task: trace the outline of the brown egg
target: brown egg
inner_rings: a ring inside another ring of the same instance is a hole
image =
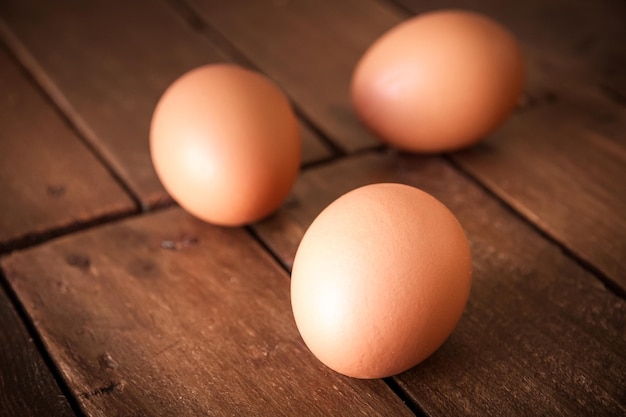
[[[470,293],[472,264],[469,246],[462,227],[452,213],[434,197],[416,188],[400,184],[375,184],[359,188],[340,197],[323,210],[307,230],[297,250],[292,270],[291,299],[294,317],[303,340],[317,358],[336,371],[356,378],[379,378],[397,374],[414,366],[434,352],[452,332],[461,316]]]
[[[498,127],[514,108],[523,88],[524,66],[521,50],[516,40],[504,27],[484,16],[471,12],[451,10],[426,13],[405,21],[388,31],[368,49],[357,65],[353,75],[351,90],[353,103],[358,115],[367,126],[384,141],[395,147],[409,151],[429,153],[453,151],[473,144]]]
[[[217,64],[197,68],[183,75],[166,90],[157,105],[153,115],[150,132],[151,155],[156,172],[166,190],[187,211],[205,221],[221,225],[239,225],[259,220],[277,209],[289,193],[299,170],[301,147],[298,122],[285,95],[270,80],[258,73],[231,64]]]

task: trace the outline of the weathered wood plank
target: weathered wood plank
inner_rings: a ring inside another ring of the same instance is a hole
[[[38,417],[42,416],[59,417],[74,416],[67,400],[61,392],[52,375],[41,357],[27,331],[2,288],[0,288],[0,339],[0,416]]]
[[[211,28],[216,30],[264,71],[279,81],[313,122],[339,145],[349,152],[379,144],[358,121],[351,106],[349,95],[350,80],[354,65],[370,43],[393,23],[401,21],[399,15],[383,5],[370,1],[348,0],[338,1],[326,0],[322,1],[312,0],[283,1],[252,0],[233,2],[202,0],[185,0]]]
[[[148,134],[151,115],[158,98],[171,82],[188,70],[201,65],[231,59],[171,11],[164,2],[144,0],[131,2],[98,0],[87,3],[77,0],[62,0],[51,2],[44,0],[8,0],[0,3],[0,32],[16,53],[63,110],[80,128],[83,134],[136,194],[147,207],[169,199],[154,172],[150,158]],[[329,149],[304,127],[303,161],[308,162],[330,156]]]
[[[86,413],[91,416],[254,415],[413,415],[381,380],[361,381],[342,377],[325,368],[309,355],[299,337],[289,308],[289,282],[286,272],[242,229],[217,228],[196,220],[179,209],[170,209],[57,240],[4,258],[2,263],[9,281],[36,325],[48,350]]]
[[[389,153],[348,158],[323,167],[308,170],[297,183],[290,206],[256,227],[256,231],[287,265],[291,265],[299,240],[310,223],[323,207],[348,190],[372,182],[399,182],[414,185],[436,196],[456,214],[468,234],[474,258],[474,283],[468,307],[457,329],[441,349],[423,363],[395,378],[429,415],[614,415],[624,415],[626,407],[626,303],[604,287],[591,275],[481,189],[437,158],[427,158]]]
[[[626,33],[624,6],[615,0],[603,0],[600,5],[579,1],[571,5],[561,0],[546,2],[515,2],[515,6],[489,0],[479,2],[407,1],[401,2],[417,12],[439,7],[465,6],[490,14],[514,30],[525,44],[529,70],[527,106],[511,118],[505,128],[492,135],[485,146],[454,155],[455,161],[546,232],[626,291],[626,219],[621,213],[626,212],[626,172],[624,134],[626,130],[626,114],[618,99],[623,95],[625,51],[622,46]],[[385,30],[409,16],[392,6],[370,1],[343,0],[270,2],[258,0],[228,3],[210,0],[186,0],[200,16],[263,69],[281,81],[311,119],[334,140],[352,150],[371,138],[353,118],[347,93],[352,67],[369,43]],[[608,250],[599,247],[598,242],[608,242]],[[593,167],[593,179],[589,175],[589,167]]]
[[[489,15],[511,28],[526,46],[528,65],[527,91],[529,102],[481,146],[452,156],[456,162],[543,230],[603,273],[626,293],[626,137],[626,110],[623,106],[626,95],[626,50],[624,43],[626,36],[626,5],[618,0],[603,0],[594,2],[559,0],[504,3],[491,0],[473,1],[430,1],[400,0],[415,13],[441,7],[459,7],[472,9]]]
[[[135,204],[53,108],[20,70],[4,48],[0,48],[0,251],[6,250],[42,235],[98,219],[115,216],[134,211]]]
[[[454,156],[455,161],[495,192],[517,210],[580,257],[598,269],[626,293],[626,168],[626,150],[612,138],[621,139],[622,133],[610,137],[599,131],[626,129],[626,113],[608,110],[597,116],[597,104],[601,97],[590,97],[583,101],[562,99],[556,105],[544,104],[530,109],[510,119],[508,123],[480,146]],[[603,123],[596,118],[606,116],[609,122]]]

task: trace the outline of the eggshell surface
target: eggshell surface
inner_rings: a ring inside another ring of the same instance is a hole
[[[154,111],[150,131],[150,145],[152,160],[157,174],[166,190],[186,210],[197,217],[211,223],[228,226],[234,226],[249,223],[267,216],[280,206],[290,191],[299,170],[301,147],[299,125],[288,100],[279,88],[261,74],[230,64],[215,64],[197,68],[185,74],[173,83],[161,97]]]
[[[352,100],[357,114],[363,122],[368,127],[384,141],[395,147],[413,152],[434,153],[452,151],[472,145],[503,123],[518,101],[524,84],[524,64],[521,49],[513,35],[497,22],[477,13],[455,10],[445,10],[425,13],[407,20],[392,28],[371,45],[358,63],[353,74],[351,88]]]
[[[339,373],[358,378],[382,378],[402,372],[416,365],[434,352],[450,335],[461,316],[470,293],[472,264],[469,246],[463,230],[456,218],[445,206],[432,196],[414,187],[400,184],[373,184],[356,189],[340,197],[322,211],[307,230],[298,248],[293,264],[291,286],[291,303],[296,324],[305,343],[319,360]]]

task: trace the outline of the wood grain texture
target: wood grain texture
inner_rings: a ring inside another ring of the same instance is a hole
[[[0,3],[0,30],[5,39],[24,63],[114,170],[138,196],[144,206],[151,206],[169,199],[154,172],[149,153],[149,126],[153,110],[159,97],[171,82],[190,69],[201,65],[230,60],[226,55],[174,13],[164,2],[144,0],[130,2],[98,0],[85,3],[78,0],[8,0]],[[303,126],[304,153],[302,158],[307,162],[330,156],[329,149]]]
[[[69,417],[74,415],[67,400],[61,392],[49,370],[46,366],[37,349],[3,289],[0,286],[0,342],[0,416],[38,417],[42,416],[59,417]]]
[[[626,85],[623,71],[626,55],[622,46],[626,33],[626,14],[623,4],[615,0],[603,0],[592,5],[582,1],[517,2],[513,5],[490,0],[476,2],[424,1],[399,1],[416,12],[448,7],[464,7],[480,11],[501,20],[524,41],[529,73],[526,91],[526,105],[502,129],[490,136],[485,146],[454,155],[455,161],[546,232],[586,262],[593,265],[611,282],[626,291],[626,219],[621,213],[626,212],[626,147],[625,143],[626,115],[622,104]],[[410,16],[389,4],[367,1],[316,1],[308,0],[277,2],[254,0],[228,3],[210,0],[185,0],[206,21],[265,71],[281,81],[309,118],[343,147],[353,150],[372,142],[370,138],[353,116],[347,92],[353,66],[370,43],[384,31]]]
[[[442,7],[465,8],[484,13],[500,21],[512,30],[525,46],[528,72],[526,91],[526,104],[480,146],[452,156],[455,161],[534,223],[585,261],[601,271],[607,278],[626,292],[626,207],[626,110],[624,106],[626,94],[626,50],[623,46],[626,38],[626,4],[616,0],[603,0],[596,2],[553,0],[541,2],[453,1],[424,1],[400,0],[403,4],[416,13]]]
[[[352,71],[357,61],[370,43],[393,23],[400,22],[399,14],[373,1],[345,0],[340,1],[326,0],[273,1],[255,0],[228,2],[213,0],[179,0],[190,5],[208,25],[217,31],[265,72],[280,82],[311,121],[348,152],[374,146],[379,143],[358,121],[351,106],[349,88]]]
[[[458,163],[532,222],[603,273],[626,293],[626,189],[626,150],[612,138],[621,139],[622,133],[611,136],[604,135],[600,130],[626,131],[626,113],[616,109],[601,109],[602,97],[590,97],[583,100],[560,99],[558,104],[543,104],[522,112],[509,120],[507,124],[480,145],[454,156]]]
[[[0,251],[6,250],[43,234],[70,227],[96,219],[115,216],[133,211],[136,207],[131,199],[76,135],[57,112],[23,74],[4,48],[0,47],[0,235]]]
[[[0,288],[0,342],[0,416],[38,417],[42,416],[59,417],[66,417],[75,416],[69,404],[40,355],[38,351],[3,289]]]
[[[396,377],[397,382],[430,415],[560,415],[587,415],[620,416],[626,411],[626,302],[609,291],[592,276],[481,189],[437,158],[426,158],[392,153],[378,155],[372,154],[349,158],[305,172],[296,186],[290,206],[256,227],[256,231],[287,265],[291,265],[299,240],[316,215],[333,200],[353,188],[374,182],[399,182],[416,186],[436,196],[456,214],[468,234],[474,259],[474,283],[468,307],[456,330],[442,348],[420,365]]]
[[[40,332],[44,343],[86,413],[91,416],[254,415],[318,415],[413,415],[381,380],[361,381],[339,376],[321,365],[308,353],[295,328],[289,305],[289,282],[286,272],[242,229],[228,229],[213,227],[194,219],[179,209],[172,209],[65,238],[1,259],[7,278]]]
[[[151,169],[146,132],[154,104],[165,87],[187,69],[209,62],[233,60],[259,68],[286,90],[312,128],[303,127],[305,163],[329,159],[322,165],[308,165],[286,204],[272,217],[251,227],[254,235],[263,239],[263,248],[243,229],[221,229],[205,224],[174,208],[67,236],[0,259],[2,269],[79,405],[88,416],[179,415],[412,415],[382,381],[362,381],[339,376],[317,362],[299,339],[289,308],[288,276],[265,249],[270,248],[288,269],[304,230],[331,200],[360,185],[387,180],[415,185],[435,195],[453,210],[468,232],[474,257],[474,287],[466,312],[451,338],[424,363],[392,379],[427,415],[575,415],[626,416],[626,301],[605,288],[598,278],[626,287],[626,160],[625,141],[624,4],[618,0],[534,0],[529,2],[402,0],[411,13],[383,0],[249,0],[233,2],[210,0],[170,0],[152,1],[0,0],[0,36],[73,125],[148,208],[168,199]],[[487,13],[509,26],[523,40],[529,75],[523,103],[503,127],[474,148],[451,155],[455,168],[438,157],[423,157],[369,149],[378,143],[354,118],[347,93],[353,64],[373,39],[412,13],[448,6],[466,7]],[[98,184],[113,181],[53,108],[12,63],[5,65],[0,51],[0,135],[15,131],[29,139],[23,146],[0,138],[0,169],[0,195],[18,196],[13,209],[4,210],[12,201],[0,201],[0,221],[10,213],[26,217],[24,228],[37,233],[108,215],[87,208],[74,214],[53,201],[90,205],[114,213]],[[0,293],[0,412],[22,410],[40,415],[69,412],[66,402],[48,404],[57,389],[44,368],[28,363],[33,347]],[[326,148],[313,131],[319,131],[349,155]],[[63,221],[39,226],[40,217],[64,214]],[[69,195],[67,184],[82,184],[80,193]],[[133,203],[118,189],[126,207]]]

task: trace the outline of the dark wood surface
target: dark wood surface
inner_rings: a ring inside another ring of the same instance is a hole
[[[533,415],[588,415],[590,410],[597,410],[598,415],[622,415],[626,410],[626,302],[608,290],[575,261],[565,256],[558,246],[545,240],[531,227],[476,185],[439,159],[413,157],[392,152],[347,158],[330,165],[309,170],[303,174],[293,193],[292,205],[256,227],[257,232],[287,265],[291,265],[298,242],[318,211],[347,191],[372,182],[396,182],[410,184],[431,193],[450,208],[464,226],[472,247],[474,274],[472,294],[465,314],[451,338],[431,357],[417,367],[397,377],[398,381],[429,415],[486,415],[497,409],[496,415],[516,415],[521,412]]]
[[[33,1],[8,0],[0,2],[0,24],[5,40],[66,115],[78,128],[83,136],[96,150],[146,208],[169,200],[155,174],[151,163],[147,138],[151,115],[158,99],[168,85],[185,72],[197,66],[231,59],[227,52],[217,49],[209,39],[201,35],[162,1],[139,0],[134,2],[97,0],[86,4],[78,0]],[[303,162],[311,162],[329,156],[329,151],[307,128],[303,127]]]
[[[27,242],[39,235],[53,233],[81,223],[134,211],[134,204],[94,155],[83,144],[55,109],[29,81],[4,48],[0,48],[0,125],[0,214],[0,249]]]
[[[213,227],[194,219],[179,209],[169,210],[101,228],[96,231],[79,234],[4,259],[2,264],[12,286],[41,330],[41,337],[87,415],[260,415],[412,415],[409,411],[382,381],[362,381],[339,376],[326,368],[308,353],[290,317],[288,274],[244,230]]]
[[[4,0],[0,2],[0,274],[12,296],[0,295],[0,415],[125,415],[563,415],[626,415],[626,48],[626,6],[618,0],[583,1],[305,0],[249,0],[233,2],[206,0],[117,1],[40,0]],[[415,368],[387,380],[364,381],[343,377],[322,366],[301,343],[289,308],[288,273],[300,238],[315,216],[336,197],[359,185],[383,181],[409,183],[432,193],[452,209],[468,233],[474,259],[474,284],[467,310],[453,335],[434,355]],[[354,63],[376,37],[411,14],[442,7],[463,7],[486,13],[509,27],[522,41],[529,73],[523,99],[507,123],[474,148],[444,156],[414,156],[384,148],[356,119],[347,94]],[[226,229],[203,224],[177,208],[157,209],[171,202],[154,174],[148,151],[148,125],[157,98],[174,79],[195,66],[218,61],[238,62],[267,74],[289,95],[303,122],[303,170],[290,197],[275,215],[248,228]]]
[[[479,147],[453,156],[456,162],[539,227],[586,262],[598,269],[606,279],[626,292],[626,221],[623,214],[626,210],[626,86],[626,4],[617,0],[603,0],[596,2],[553,0],[541,2],[500,2],[492,0],[470,1],[444,1],[399,0],[413,12],[418,13],[438,7],[461,7],[480,11],[497,19],[512,29],[526,48],[528,75],[526,91],[528,102],[508,123]]]
[[[46,415],[68,417],[74,415],[65,396],[61,392],[49,369],[44,362],[34,342],[5,293],[4,288],[0,288],[0,361],[0,416],[38,417]]]
[[[393,24],[400,22],[401,17],[391,9],[374,1],[347,0],[337,1],[324,0],[278,1],[253,0],[242,2],[228,2],[197,0],[183,2],[172,0],[177,3],[187,3],[209,27],[204,33],[216,32],[255,63],[259,68],[279,81],[287,90],[310,120],[343,149],[348,152],[375,146],[378,142],[357,120],[350,103],[349,94],[350,79],[355,63],[370,44]]]

